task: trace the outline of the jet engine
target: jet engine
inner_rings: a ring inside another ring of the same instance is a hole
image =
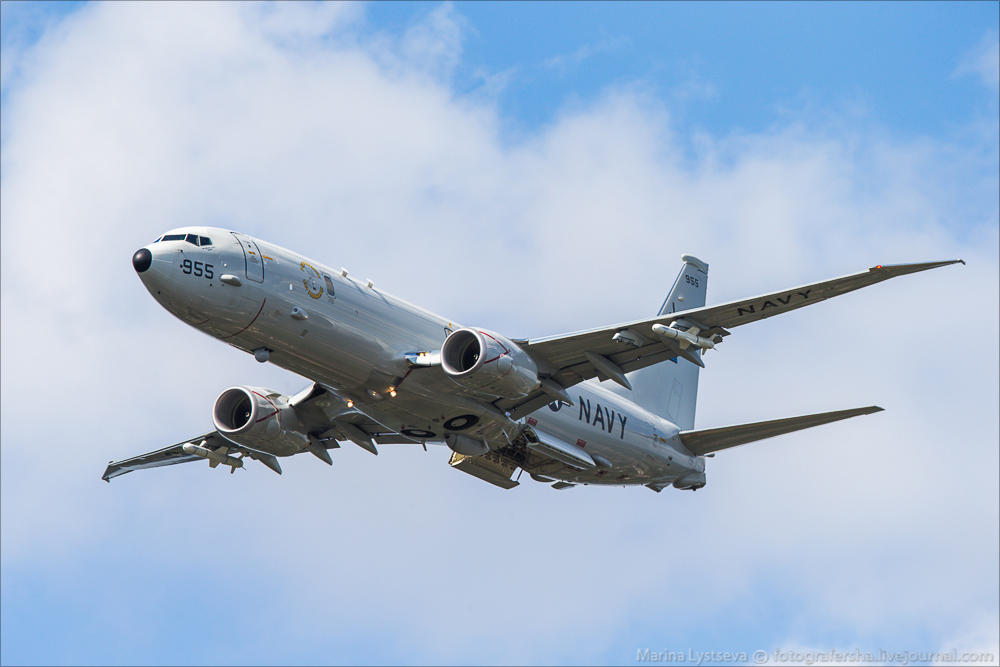
[[[252,449],[280,456],[289,456],[301,451],[309,446],[310,440],[295,410],[289,403],[289,397],[265,388],[239,386],[226,389],[216,400],[213,412],[213,422],[219,433],[229,440]]]
[[[525,397],[539,386],[539,378],[536,364],[528,354],[509,339],[490,331],[466,328],[452,332],[443,343],[441,351],[441,362],[443,370],[456,382],[465,387],[491,396],[512,399]]]

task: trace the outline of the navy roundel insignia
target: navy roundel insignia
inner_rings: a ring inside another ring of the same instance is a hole
[[[448,420],[443,424],[444,428],[454,431],[463,430],[475,425],[480,421],[478,416],[470,414],[466,414],[455,417]]]

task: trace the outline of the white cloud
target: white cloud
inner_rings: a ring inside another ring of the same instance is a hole
[[[323,44],[323,39],[346,25],[361,20],[363,12],[359,3],[349,2],[312,2],[296,3],[287,8],[271,3],[255,1],[243,4],[241,11],[245,12],[247,23],[255,27],[270,39],[285,47],[291,46],[300,41],[301,45],[315,47]]]
[[[25,52],[39,36],[56,28],[60,17],[59,10],[54,10],[53,6],[40,3],[14,2],[0,3],[0,19],[4,26],[0,48],[0,91],[6,93],[10,86],[20,78]]]
[[[955,72],[955,76],[973,75],[979,77],[983,84],[996,92],[1000,87],[1000,37],[995,29],[985,35],[976,46],[969,50],[964,56]]]
[[[995,613],[985,613],[978,623],[972,623],[962,629],[960,634],[952,637],[943,643],[941,648],[938,652],[949,658],[957,654],[960,660],[964,654],[969,654],[965,662],[972,663],[986,664],[1000,662],[1000,617]],[[947,664],[945,660],[936,660],[934,664]],[[954,664],[954,660],[947,661]]]
[[[587,60],[597,55],[619,51],[628,46],[630,40],[621,36],[602,39],[592,44],[584,44],[571,54],[558,54],[543,61],[545,67],[564,74],[573,69],[577,68]]]
[[[978,151],[927,141],[900,141],[871,129],[783,126],[768,134],[687,139],[672,132],[670,110],[635,89],[611,90],[592,106],[565,111],[550,127],[513,146],[500,140],[495,108],[456,96],[447,83],[461,52],[462,22],[449,5],[434,11],[400,41],[356,39],[357,10],[295,5],[121,3],[87,7],[33,53],[31,73],[5,103],[2,155],[2,520],[5,597],[13,584],[8,572],[67,572],[65,604],[72,607],[96,577],[103,587],[95,618],[116,618],[155,644],[162,618],[212,606],[249,625],[267,608],[270,632],[226,649],[225,660],[357,661],[373,653],[408,662],[467,662],[485,654],[498,662],[631,661],[636,643],[696,639],[767,585],[804,620],[774,619],[776,634],[813,646],[810,627],[832,627],[849,639],[901,635],[937,646],[995,612],[997,580],[997,209]],[[655,310],[674,277],[682,251],[712,264],[711,300],[717,302],[888,263],[964,257],[969,264],[905,278],[734,333],[706,362],[699,416],[700,427],[880,402],[886,413],[721,454],[710,462],[708,488],[695,494],[588,488],[559,493],[529,482],[508,493],[447,469],[445,452],[386,448],[377,459],[348,444],[330,469],[309,457],[290,460],[281,478],[258,466],[233,477],[196,465],[129,475],[108,486],[98,481],[105,461],[167,445],[207,427],[210,403],[224,387],[244,382],[294,392],[304,381],[195,334],[150,300],[128,264],[132,251],[173,226],[204,223],[237,228],[373,279],[389,292],[460,320],[521,336],[553,334],[632,318]],[[160,653],[147,661],[212,661],[221,647],[212,637],[190,637],[191,654]],[[219,591],[219,602],[171,603],[170,589]],[[106,643],[78,660],[99,661]]]
[[[403,60],[401,66],[405,71],[423,70],[440,78],[449,79],[458,63],[462,52],[464,18],[455,12],[451,3],[444,3],[433,10],[420,21],[408,29],[404,35],[399,47],[399,53]]]

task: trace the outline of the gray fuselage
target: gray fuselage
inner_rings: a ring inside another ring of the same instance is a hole
[[[171,231],[166,236],[196,235],[212,245],[198,245],[182,240],[161,240],[146,247],[152,255],[151,268],[139,274],[145,286],[164,308],[193,327],[244,351],[268,349],[270,362],[315,382],[358,405],[395,433],[420,435],[412,440],[440,442],[452,427],[465,423],[455,417],[473,414],[481,419],[480,429],[488,434],[492,418],[481,402],[437,368],[413,368],[405,355],[438,351],[446,337],[461,325],[403,301],[339,271],[269,243],[218,228],[190,227]],[[523,419],[533,428],[609,461],[612,467],[585,471],[557,463],[538,473],[554,479],[587,484],[667,484],[691,472],[704,472],[704,457],[687,455],[679,442],[677,426],[591,380],[567,389],[575,406],[554,402]]]

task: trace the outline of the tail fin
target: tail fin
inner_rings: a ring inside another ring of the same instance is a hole
[[[681,356],[671,361],[664,362],[626,374],[633,389],[629,391],[618,387],[611,388],[618,393],[624,395],[637,404],[653,413],[669,420],[683,430],[694,429],[699,367]],[[695,257],[684,255],[682,259],[684,265],[658,314],[662,315],[702,307],[706,304],[708,265]],[[698,350],[692,349],[693,354],[699,354]]]

